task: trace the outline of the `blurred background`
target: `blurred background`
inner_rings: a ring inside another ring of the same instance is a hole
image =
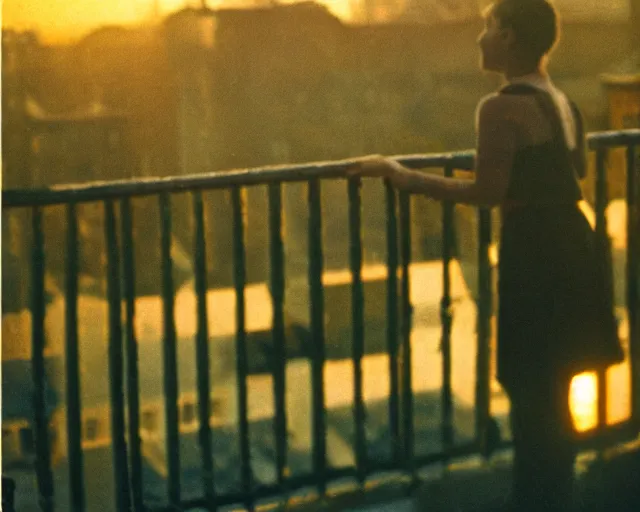
[[[2,187],[41,188],[71,183],[216,173],[233,169],[340,159],[372,153],[391,155],[465,150],[473,147],[475,106],[481,97],[501,86],[497,77],[480,72],[476,39],[482,28],[481,11],[487,0],[326,0],[322,2],[138,0],[5,0],[2,5]],[[589,131],[640,127],[640,0],[555,0],[563,21],[562,39],[550,62],[551,78],[579,105]],[[3,471],[17,478],[22,510],[35,509],[30,358],[31,211],[18,208],[2,212],[2,407]],[[77,207],[79,230],[79,334],[86,480],[89,510],[104,510],[112,495],[107,355],[108,324],[103,204],[87,203]],[[227,491],[238,486],[235,366],[231,194],[223,190],[205,193],[213,420],[216,427],[216,485]],[[160,213],[156,196],[133,200],[136,327],[142,365],[141,387],[146,501],[163,504],[166,463],[163,426]],[[330,465],[352,465],[352,390],[348,204],[345,182],[323,182],[322,193],[328,371]],[[418,452],[439,450],[440,302],[442,287],[442,205],[417,197],[412,199],[412,299],[415,309],[412,339]],[[258,481],[274,481],[270,361],[272,304],[268,286],[270,262],[266,187],[244,189],[247,257],[251,433]],[[310,469],[309,374],[308,204],[306,183],[283,187],[285,247],[289,418],[291,472]],[[369,179],[362,186],[366,324],[365,392],[369,414],[368,441],[372,458],[388,456],[387,412],[388,360],[385,345],[386,218],[384,188]],[[186,496],[199,494],[194,352],[195,317],[191,196],[176,193],[172,198],[172,249],[178,340],[182,464]],[[457,205],[455,215],[453,365],[456,441],[473,436],[478,242],[476,209]],[[67,500],[66,434],[64,398],[66,210],[57,206],[44,209],[47,301],[47,379],[52,429],[57,500]],[[626,174],[624,150],[612,151],[608,159],[609,233],[613,241],[616,299],[623,342],[629,337],[625,306]],[[616,422],[629,416],[629,366],[626,362],[610,371],[609,422]],[[593,377],[577,381],[573,408],[582,430],[595,425],[597,389]],[[508,438],[508,404],[495,381],[492,407]],[[593,154],[585,186],[585,209],[592,216],[595,176]],[[498,220],[496,215],[492,255],[497,255]]]

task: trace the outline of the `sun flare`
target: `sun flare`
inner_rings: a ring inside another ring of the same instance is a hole
[[[594,373],[589,372],[580,374],[574,377],[571,384],[570,395],[570,407],[574,422],[575,427],[578,432],[582,432],[591,429],[597,425],[598,394],[597,385],[597,378]]]

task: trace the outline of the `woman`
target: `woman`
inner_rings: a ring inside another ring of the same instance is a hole
[[[573,425],[569,407],[569,390],[572,377],[582,370],[604,368],[622,359],[606,272],[594,234],[578,205],[582,198],[579,181],[586,173],[584,135],[581,117],[575,105],[553,85],[546,70],[547,58],[558,40],[558,15],[548,0],[498,0],[485,11],[485,28],[478,40],[484,70],[504,75],[506,87],[480,100],[476,119],[477,141],[474,180],[445,178],[406,169],[395,161],[376,156],[359,159],[349,171],[350,176],[384,177],[398,188],[437,199],[469,204],[500,207],[502,218],[499,273],[498,352],[497,377],[510,397],[514,458],[513,510],[566,510],[570,508],[575,454]]]

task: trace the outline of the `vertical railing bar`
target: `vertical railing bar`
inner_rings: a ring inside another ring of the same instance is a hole
[[[315,178],[308,181],[309,222],[308,231],[309,241],[308,245],[309,259],[310,314],[312,385],[312,411],[313,467],[319,491],[323,496],[326,491],[326,430],[324,378],[325,347],[324,330],[324,297],[322,281],[323,263],[321,193],[319,180]]]
[[[398,352],[398,239],[397,212],[397,203],[395,190],[389,181],[385,180],[387,219],[386,234],[387,242],[387,347],[389,358],[390,389],[389,394],[389,426],[393,461],[398,464],[402,460],[400,438],[400,410]]]
[[[441,390],[442,416],[441,433],[442,437],[443,451],[448,454],[453,445],[453,413],[451,372],[452,368],[451,353],[451,340],[453,317],[452,319],[451,281],[450,264],[452,259],[454,220],[454,206],[452,202],[447,201],[442,204],[443,220],[442,254],[443,268],[443,294],[441,302],[441,311],[442,335],[441,344],[442,360],[443,382]],[[453,171],[451,163],[445,167],[445,177],[453,177]]]
[[[105,220],[105,234],[107,253],[107,291],[109,311],[109,374],[111,409],[111,416],[115,489],[117,510],[129,510],[131,506],[127,457],[127,448],[125,436],[125,418],[124,383],[122,333],[120,275],[119,252],[114,204],[112,200],[106,200],[104,204]]]
[[[631,392],[632,418],[636,424],[640,425],[640,175],[640,167],[637,152],[638,146],[630,143],[627,147],[627,264],[626,272],[627,292],[627,305],[629,332],[629,355],[631,370]]]
[[[247,381],[248,367],[246,341],[245,302],[246,268],[244,210],[245,206],[241,194],[241,187],[233,186],[232,191],[233,234],[234,281],[236,301],[236,345],[239,423],[241,465],[241,479],[245,505],[249,510],[253,510],[252,485],[252,471],[250,459],[249,429],[248,416],[248,398]]]
[[[181,497],[179,436],[177,353],[177,339],[174,315],[175,303],[171,249],[172,243],[172,217],[170,196],[166,193],[161,193],[159,197],[159,202],[161,222],[161,263],[163,314],[164,337],[163,342],[163,381],[165,397],[166,437],[166,447],[168,471],[168,481],[167,479],[169,505],[176,509],[180,508]]]
[[[15,496],[16,484],[14,479],[4,476],[3,476],[1,480],[1,484],[2,494],[0,507],[1,505],[3,512],[16,512],[15,507]]]
[[[274,430],[276,450],[276,464],[278,484],[284,492],[287,463],[287,428],[286,405],[286,368],[287,356],[285,340],[284,306],[285,294],[284,249],[282,226],[282,191],[280,183],[273,183],[268,186],[269,202],[270,261],[271,265],[271,291],[273,306],[273,329],[272,333],[273,351],[273,383],[275,414],[274,421]]]
[[[415,477],[414,456],[414,422],[412,384],[412,362],[411,339],[413,309],[411,304],[410,289],[411,237],[411,210],[410,195],[402,190],[399,195],[400,231],[400,253],[402,274],[401,283],[401,319],[402,341],[400,358],[401,362],[401,384],[402,406],[403,440],[403,453],[407,470]]]
[[[78,323],[78,226],[75,203],[68,203],[67,208],[67,240],[65,318],[66,346],[65,352],[66,358],[66,366],[67,422],[67,437],[69,460],[69,480],[71,504],[74,511],[81,511],[85,509],[85,501],[83,471],[83,456],[81,442],[81,400],[79,370]]]
[[[366,415],[363,393],[363,381],[362,360],[364,356],[364,294],[362,278],[362,269],[363,253],[361,229],[361,200],[360,189],[361,181],[356,178],[348,180],[349,233],[350,261],[350,267],[352,279],[352,361],[354,373],[354,417],[356,472],[358,482],[362,485],[365,481],[367,470],[367,445],[365,425]]]
[[[198,402],[199,424],[198,437],[200,446],[203,486],[205,497],[210,510],[216,510],[216,502],[214,479],[212,435],[210,424],[210,389],[209,366],[209,342],[207,304],[207,278],[205,233],[203,200],[201,191],[195,191],[192,196],[194,227],[194,268],[195,288],[197,303],[197,326],[195,354],[196,360]]]
[[[607,148],[601,146],[596,149],[596,195],[595,210],[596,224],[595,228],[597,241],[607,266],[605,270],[608,277],[612,271],[609,265],[611,261],[610,245],[607,232],[606,210],[608,203],[607,171],[606,166],[608,154]],[[606,370],[597,370],[598,396],[598,428],[603,430],[606,426],[607,418],[607,391]]]
[[[44,355],[45,341],[44,321],[45,317],[45,261],[42,210],[35,206],[32,211],[33,246],[32,253],[31,311],[32,319],[32,353],[31,358],[33,383],[34,387],[33,396],[33,407],[35,432],[36,470],[40,509],[44,512],[52,512],[54,508],[54,490],[51,466],[50,444],[45,391],[46,372]]]
[[[476,437],[481,453],[487,455],[490,448],[488,444],[488,433],[490,417],[490,350],[492,306],[492,274],[489,253],[491,241],[491,211],[486,208],[480,208],[478,212],[479,236],[478,259],[478,286],[477,309],[477,346],[475,399],[476,399],[475,423]]]
[[[121,229],[123,262],[123,290],[125,305],[125,335],[127,379],[129,448],[129,457],[131,469],[131,486],[133,510],[137,512],[142,512],[144,508],[143,499],[142,460],[140,431],[140,399],[138,365],[138,348],[134,330],[135,316],[135,284],[134,247],[131,206],[129,198],[122,198],[120,202]]]

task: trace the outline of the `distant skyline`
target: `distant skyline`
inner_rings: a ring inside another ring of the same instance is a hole
[[[197,7],[203,4],[201,0],[49,0],[2,0],[2,27],[23,30],[36,30],[44,40],[53,42],[77,39],[99,26],[111,24],[132,25],[148,20],[152,21],[155,15],[164,16],[186,7]],[[206,5],[211,8],[226,7],[246,7],[268,5],[277,1],[265,0],[206,0]],[[346,21],[350,18],[351,8],[354,0],[315,0],[327,7],[333,14]],[[277,0],[279,4],[295,3],[301,0]]]

